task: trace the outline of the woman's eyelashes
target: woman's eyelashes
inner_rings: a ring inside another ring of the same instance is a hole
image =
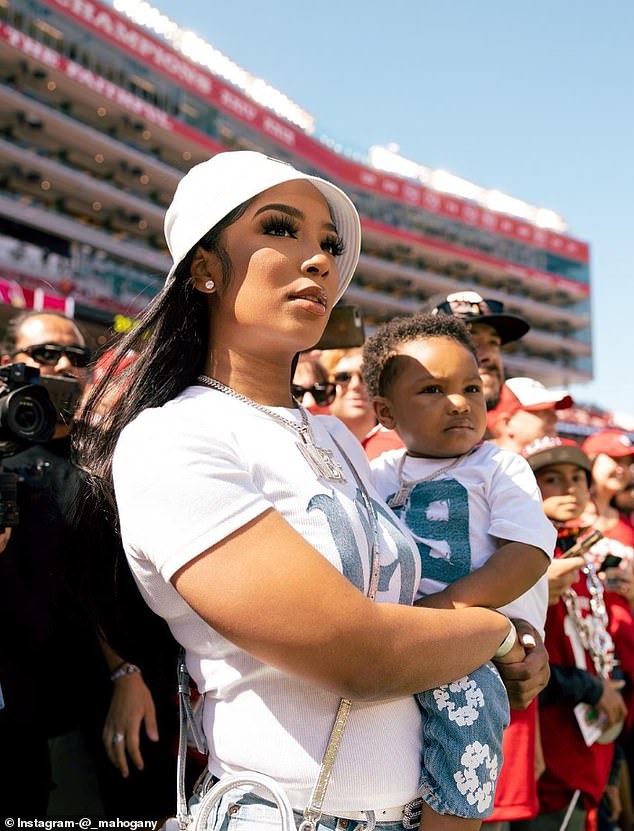
[[[263,218],[262,223],[262,230],[264,234],[281,237],[296,238],[300,230],[300,226],[298,222],[289,216],[281,214],[272,214]],[[344,253],[345,248],[345,244],[343,240],[338,234],[328,232],[321,243],[321,249],[336,257]]]
[[[299,224],[289,216],[280,214],[269,214],[263,218],[261,226],[264,234],[282,237],[289,237],[296,238],[299,228]]]
[[[337,234],[330,234],[322,243],[322,249],[326,251],[335,257],[340,256],[344,253],[345,248],[345,244],[342,238]]]

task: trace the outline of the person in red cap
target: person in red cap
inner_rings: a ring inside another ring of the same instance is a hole
[[[527,377],[518,377],[507,380],[503,385],[497,407],[488,411],[488,424],[494,443],[501,447],[519,453],[534,440],[555,435],[557,418],[556,411],[573,405],[572,399],[568,392],[561,390],[549,390],[537,380]],[[539,812],[535,771],[541,767],[541,750],[536,701],[528,711],[511,710],[511,726],[506,731],[503,747],[506,760],[500,780],[496,797],[496,809],[491,819],[501,821],[528,820]]]
[[[608,793],[607,811],[619,816],[618,783],[623,754],[615,754],[614,740],[622,728],[627,709],[622,693],[624,688],[623,671],[631,677],[634,640],[634,623],[621,598],[605,590],[595,568],[593,555],[573,556],[572,546],[589,531],[581,515],[590,498],[591,460],[575,442],[557,437],[546,437],[527,445],[523,454],[534,472],[543,497],[544,510],[557,529],[558,539],[554,562],[549,568],[550,601],[546,624],[546,645],[550,656],[551,679],[539,699],[539,713],[545,769],[538,781],[539,817],[519,824],[517,831],[559,829],[568,817],[568,830],[596,827],[598,807],[604,795]]]
[[[499,401],[495,410],[489,412],[488,424],[496,444],[501,447],[520,453],[531,442],[544,437],[556,435],[557,411],[571,407],[574,401],[566,390],[549,390],[540,382],[530,377],[515,377],[506,381],[502,388]]]
[[[589,436],[581,446],[592,462],[592,473],[591,500],[584,515],[585,521],[603,533],[604,540],[593,548],[593,553],[606,569],[606,577],[610,579],[614,589],[624,596],[630,604],[634,604],[634,528],[628,516],[620,512],[613,502],[615,496],[624,491],[632,481],[632,465],[634,454],[634,446],[627,432],[614,428],[609,428],[597,432]]]

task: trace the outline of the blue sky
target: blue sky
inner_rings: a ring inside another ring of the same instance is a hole
[[[342,0],[338,3],[297,2],[276,4],[247,0],[227,2],[155,0],[157,8],[180,25],[192,29],[243,67],[281,90],[316,117],[319,130],[353,149],[367,150],[372,144],[398,143],[402,154],[428,167],[441,167],[484,186],[498,189],[562,214],[572,235],[590,242],[592,253],[593,327],[596,381],[572,389],[578,400],[634,414],[632,371],[634,290],[630,274],[634,234],[634,4],[626,0],[593,1],[535,0],[531,3],[461,0]]]

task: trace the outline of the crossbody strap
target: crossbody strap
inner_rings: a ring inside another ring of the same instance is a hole
[[[299,831],[313,831],[321,816],[323,803],[337,754],[339,750],[352,704],[349,699],[343,698],[340,701],[318,776],[312,791],[308,806],[304,810],[304,821],[300,826]],[[380,544],[378,519],[375,506],[355,466],[334,436],[330,435],[344,459],[356,482],[366,509],[371,531],[371,543],[370,574],[368,590],[368,596],[371,600],[375,599],[378,587],[380,568]]]
[[[188,808],[185,787],[185,769],[187,746],[187,730],[189,726],[198,748],[202,752],[206,744],[194,719],[191,705],[190,680],[185,661],[185,650],[181,649],[178,662],[179,730],[179,738],[177,768],[177,821],[181,831],[185,831],[188,823]],[[321,816],[323,803],[334,765],[341,743],[352,704],[349,699],[341,697],[317,778],[310,797],[309,804],[303,811],[304,820],[299,827],[299,831],[314,831]],[[373,601],[376,597],[378,587],[380,568],[380,543],[378,518],[374,504],[365,486],[354,465],[339,443],[331,434],[333,440],[354,477],[367,512],[371,533],[370,577],[367,596]],[[373,815],[369,820],[368,828],[375,823]]]

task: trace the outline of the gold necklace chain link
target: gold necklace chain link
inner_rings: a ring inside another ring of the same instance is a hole
[[[295,432],[301,440],[296,444],[301,454],[318,477],[331,481],[343,483],[347,481],[341,466],[334,457],[333,453],[330,449],[318,446],[315,441],[306,411],[300,404],[296,402],[302,421],[301,425],[292,420],[287,418],[217,380],[201,373],[196,379],[201,383],[248,405]]]

